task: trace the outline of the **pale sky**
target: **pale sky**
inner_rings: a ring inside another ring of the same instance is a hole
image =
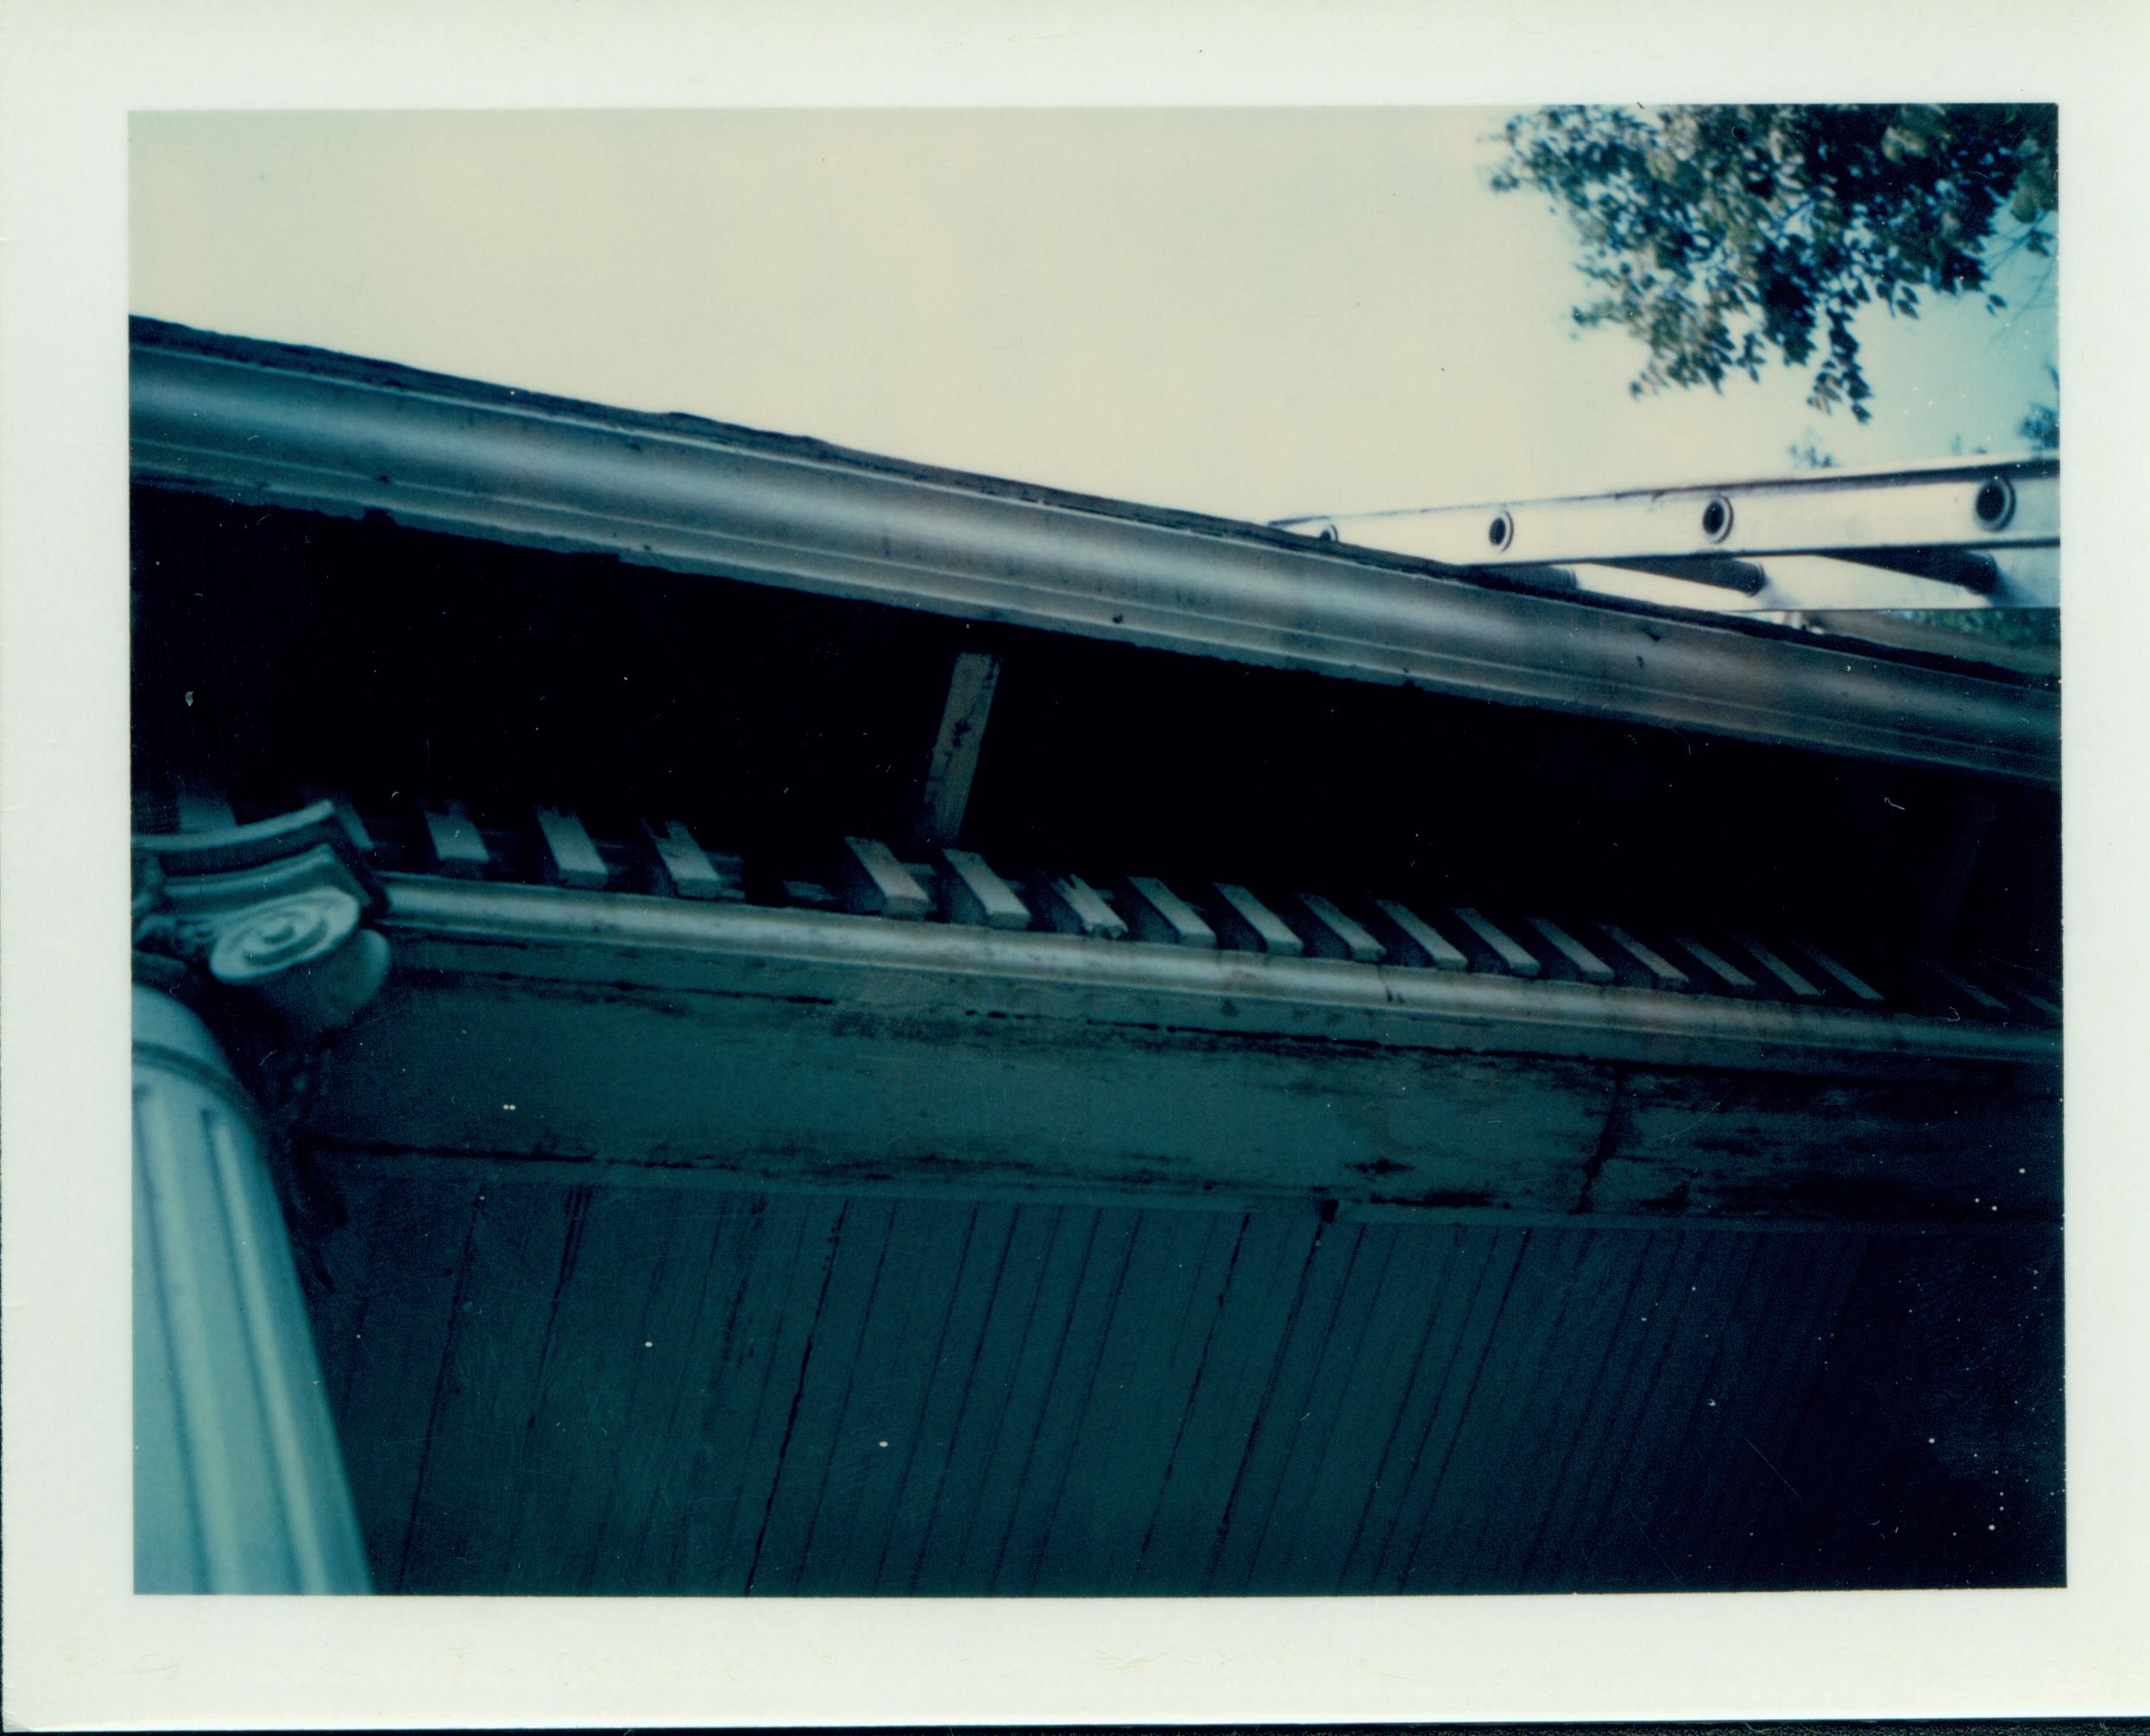
[[[1364,109],[138,114],[131,131],[132,309],[232,334],[295,341],[639,410],[680,411],[958,468],[1244,519],[1447,504],[1777,473],[1807,438],[1855,466],[2018,450],[2014,425],[2033,401],[2051,399],[2057,290],[2034,260],[2002,283],[2018,312],[1933,305],[1921,319],[1863,321],[1876,419],[1866,427],[1806,408],[1801,374],[1631,401],[1624,388],[1644,357],[1624,333],[1576,333],[1567,311],[1585,290],[1570,230],[1539,199],[1487,188],[1503,109]]]

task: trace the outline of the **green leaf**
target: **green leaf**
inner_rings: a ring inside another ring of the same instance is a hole
[[[2057,210],[2057,110],[2051,104],[1565,107],[1514,117],[1503,129],[1509,153],[1492,180],[1497,190],[1535,189],[1568,217],[1579,240],[1583,273],[1609,293],[1575,315],[1578,327],[1618,326],[1643,344],[1649,360],[1632,384],[1637,393],[1705,382],[1718,389],[1731,368],[1756,378],[1771,357],[1790,367],[1813,366],[1813,400],[1822,409],[1843,401],[1863,421],[1870,394],[1851,325],[1859,308],[1874,302],[1895,315],[1918,317],[1920,287],[1949,296],[1985,292],[1988,253],[2004,214],[2025,230],[2007,243],[2050,256],[2045,213]],[[1828,347],[1819,365],[1812,358],[1825,330]]]

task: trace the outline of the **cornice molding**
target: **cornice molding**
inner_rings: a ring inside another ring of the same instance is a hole
[[[991,1018],[1042,1018],[1239,1039],[1284,1038],[1417,1049],[1850,1077],[1954,1078],[1989,1083],[2014,1073],[2041,1091],[2056,1083],[2061,1048],[2058,1031],[1848,1008],[1718,999],[1639,989],[1094,939],[1075,935],[909,922],[828,912],[767,908],[387,874],[385,931],[394,939],[399,970],[576,985],[659,1001],[671,992],[818,999],[878,1017],[928,1006]]]

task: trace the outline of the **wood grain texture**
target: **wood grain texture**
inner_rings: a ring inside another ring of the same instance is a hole
[[[1649,1228],[1327,1221],[1308,1208],[1243,1213],[529,1184],[473,1190],[454,1158],[388,1176],[331,1153],[321,1166],[347,1217],[325,1236],[312,1305],[374,1559],[399,1564],[383,1588],[438,1594],[1069,1595],[1717,1588],[1762,1583],[2003,1583],[2058,1571],[2057,1442],[2057,1238],[2052,1229],[1778,1234],[1703,1224]],[[2017,1531],[1969,1536],[1959,1519],[1999,1471]],[[1876,1504],[1923,1533],[1917,1550],[1873,1537]]]
[[[600,989],[588,985],[404,973],[323,1066],[310,1131],[331,1144],[585,1164],[594,1182],[630,1169],[657,1181],[699,1178],[718,1185],[960,1195],[971,1198],[1204,1201],[1225,1208],[1335,1201],[1359,1208],[1917,1221],[2052,1215],[2059,1198],[2058,1099],[2005,1081],[1892,1084],[1796,1075],[1677,1070],[1043,1018],[994,1017],[924,1001],[907,1007],[784,996]]]

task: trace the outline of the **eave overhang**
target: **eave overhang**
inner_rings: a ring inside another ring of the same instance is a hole
[[[512,1177],[1088,1201],[1315,1205],[1346,1213],[1676,1218],[1779,1225],[1852,1221],[1986,1226],[2054,1214],[2059,1184],[2057,1032],[1845,1008],[1732,1003],[1664,994],[892,920],[385,874],[397,971],[374,1008],[322,1058],[305,1131],[322,1151],[372,1161],[459,1157]]]
[[[2057,782],[2059,698],[2053,684],[1767,627],[1537,593],[1489,573],[1325,544],[1284,532],[926,469],[690,418],[634,414],[342,357],[136,321],[132,373],[132,464],[137,482],[339,515],[379,513],[414,527],[550,549],[611,554],[632,563],[1327,675],[2039,783]]]
[[[382,924],[405,969],[605,985],[637,993],[804,994],[865,1013],[943,1004],[987,1018],[1079,1018],[1094,1024],[1239,1037],[1295,1037],[1397,1048],[1575,1058],[1661,1066],[1970,1084],[2027,1071],[2049,1088],[2058,1082],[2061,1048],[2059,1029],[1829,1006],[1758,1001],[1222,950],[1207,950],[797,909],[779,909],[389,873],[381,876],[389,903]]]

